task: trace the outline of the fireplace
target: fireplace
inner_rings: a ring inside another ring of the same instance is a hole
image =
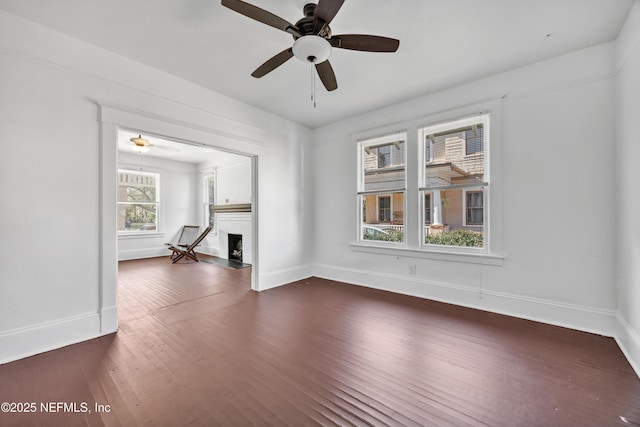
[[[228,233],[228,260],[233,261],[243,262],[242,249],[242,234],[234,234]]]

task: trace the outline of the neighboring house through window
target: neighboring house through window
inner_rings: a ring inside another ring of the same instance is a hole
[[[360,141],[358,147],[359,176],[358,189],[360,223],[359,240],[380,240],[398,243],[404,241],[403,231],[406,187],[405,155],[406,136],[403,132],[402,133]]]
[[[456,113],[439,113],[427,119],[433,124],[420,126],[414,121],[407,122],[407,131],[381,137],[359,140],[357,145],[358,173],[357,191],[358,201],[358,241],[353,247],[365,252],[398,253],[403,250],[423,252],[417,257],[458,260],[466,262],[496,263],[502,247],[502,230],[500,226],[501,199],[499,191],[490,191],[501,186],[501,168],[499,162],[501,108],[500,101],[491,101],[483,105],[492,113],[474,113],[466,107],[457,111],[459,118],[447,120],[447,115]],[[495,165],[490,172],[489,149],[491,145]],[[415,139],[407,140],[407,135],[416,135]],[[494,214],[488,212],[489,201]],[[469,254],[483,256],[470,258]]]
[[[126,170],[118,170],[118,192],[117,196],[118,210],[117,223],[119,232],[143,232],[158,231],[159,227],[158,217],[159,207],[159,193],[160,178],[159,174]]]
[[[421,223],[425,224],[422,242],[425,248],[433,246],[445,246],[485,248],[485,222],[487,214],[485,210],[485,190],[488,186],[488,166],[485,156],[485,149],[488,143],[485,130],[489,124],[489,115],[481,115],[471,118],[451,121],[421,129],[421,138],[424,163],[419,180],[419,189],[424,199],[423,217]]]

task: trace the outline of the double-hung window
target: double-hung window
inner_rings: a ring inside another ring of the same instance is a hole
[[[141,172],[129,170],[118,170],[118,192],[117,196],[118,204],[117,224],[119,232],[153,232],[158,231],[159,227],[158,217],[159,207],[159,195],[160,175],[155,173]]]
[[[359,141],[358,150],[358,162],[359,172],[358,187],[359,215],[359,240],[400,243],[404,242],[404,220],[406,188],[406,133],[399,133],[391,135]]]
[[[471,118],[452,121],[422,128],[420,132],[420,151],[421,155],[419,183],[420,200],[423,204],[421,211],[422,246],[427,249],[436,247],[443,248],[449,247],[481,249],[485,249],[487,227],[488,173],[488,157],[485,151],[488,146],[489,115],[481,115]]]

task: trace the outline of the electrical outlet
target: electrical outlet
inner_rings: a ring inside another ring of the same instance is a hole
[[[416,265],[410,265],[409,268],[409,274],[416,274]]]

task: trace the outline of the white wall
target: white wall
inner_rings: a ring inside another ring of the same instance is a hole
[[[131,154],[119,152],[118,157],[119,168],[138,171],[158,173],[160,177],[160,191],[159,230],[148,235],[119,235],[118,240],[118,260],[123,260],[171,255],[165,243],[172,242],[176,243],[183,225],[200,225],[199,216],[198,179],[197,168],[195,164],[175,161],[135,154]]]
[[[640,170],[638,166],[640,159],[640,141],[638,130],[638,120],[640,113],[640,2],[636,1],[618,40],[617,46],[616,67],[618,73],[616,81],[617,147],[617,247],[618,325],[618,340],[639,376],[640,374],[640,224],[638,220],[640,209]]]
[[[216,185],[217,193],[217,200],[220,205],[230,204],[242,204],[251,202],[251,166],[250,159],[245,159],[242,163],[219,167],[217,170],[217,181]]]
[[[314,142],[306,161],[314,166],[314,271],[318,276],[479,308],[610,335],[614,333],[616,304],[615,283],[615,138],[613,61],[615,45],[607,43],[380,110],[315,130]],[[424,259],[412,252],[366,253],[349,244],[356,240],[356,138],[406,130],[410,138],[417,138],[417,127],[443,119],[451,109],[450,120],[459,117],[457,111],[475,109],[485,105],[501,111],[499,162],[493,165],[500,168],[501,176],[493,182],[492,192],[503,207],[491,212],[500,217],[493,230],[503,232],[497,243],[497,265],[434,259]],[[417,274],[410,275],[409,265],[416,265]]]
[[[139,119],[139,123],[125,123],[129,127],[178,139],[182,138],[256,156],[259,186],[254,204],[259,206],[258,240],[260,259],[253,272],[261,289],[309,276],[310,252],[307,247],[309,225],[302,210],[307,201],[303,187],[302,147],[311,134],[308,129],[140,64],[0,11],[0,141],[2,152],[0,159],[0,235],[4,244],[0,246],[0,363],[115,331],[115,293],[104,293],[116,276],[112,270],[105,275],[102,266],[111,262],[115,269],[115,234],[106,233],[104,224],[112,225],[106,215],[109,196],[115,198],[115,125],[123,117],[113,112],[124,110],[135,113],[126,117]],[[291,243],[287,251],[275,251],[283,239]],[[96,103],[110,106],[107,115]],[[104,322],[105,312],[111,313],[110,322]]]

